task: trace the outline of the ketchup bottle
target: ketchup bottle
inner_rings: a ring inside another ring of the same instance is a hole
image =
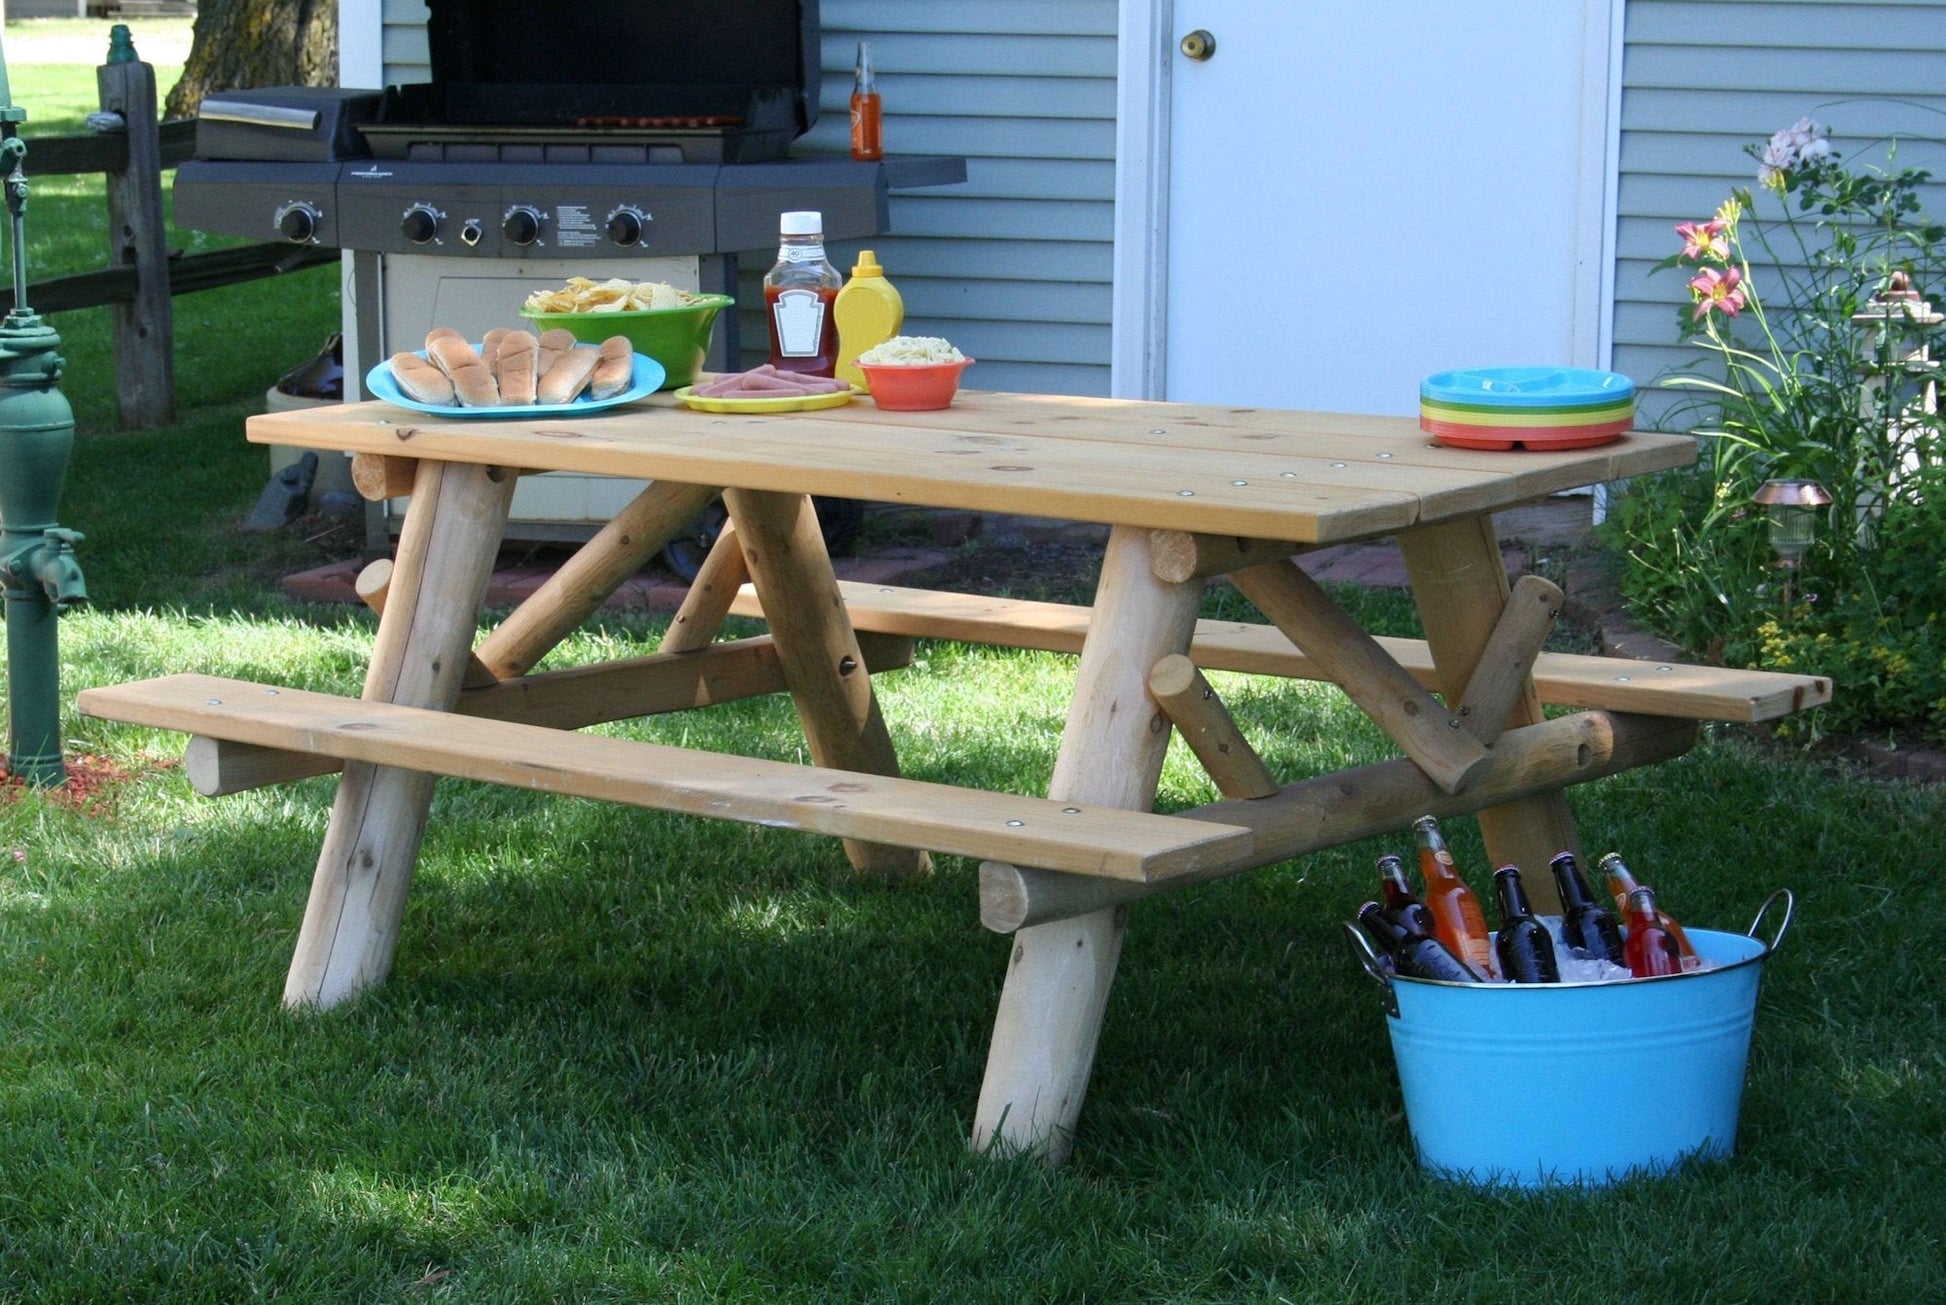
[[[832,306],[843,279],[827,258],[823,243],[821,213],[814,211],[783,212],[780,221],[780,246],[777,263],[765,276],[763,286],[771,346],[769,362],[778,369],[832,377],[838,353],[838,335]]]
[[[854,88],[849,102],[852,159],[859,161],[877,161],[883,158],[882,135],[882,102],[876,86],[869,43],[861,41],[858,45]]]

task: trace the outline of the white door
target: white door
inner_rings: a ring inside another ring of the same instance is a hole
[[[1168,43],[1156,65],[1168,88],[1167,205],[1154,276],[1167,290],[1161,343],[1142,388],[1170,399],[1406,414],[1416,411],[1419,379],[1447,367],[1550,363],[1590,366],[1599,363],[1610,0],[1394,0],[1381,4],[1339,4],[1316,0],[1179,0],[1159,10],[1151,38]],[[1214,40],[1201,60],[1182,53],[1180,39],[1199,30]]]

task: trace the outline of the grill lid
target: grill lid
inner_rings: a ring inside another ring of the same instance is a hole
[[[427,36],[433,84],[398,88],[381,113],[381,120],[458,123],[479,126],[573,126],[593,118],[740,116],[751,131],[788,131],[792,140],[816,122],[821,85],[818,0],[589,0],[546,6],[543,18],[531,0],[428,0]]]

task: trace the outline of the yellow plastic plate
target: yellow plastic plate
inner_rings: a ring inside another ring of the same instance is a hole
[[[856,387],[825,394],[807,395],[788,395],[765,398],[711,397],[694,395],[692,386],[685,386],[672,391],[676,399],[692,409],[720,413],[782,413],[833,408],[849,404],[855,396],[866,392]]]

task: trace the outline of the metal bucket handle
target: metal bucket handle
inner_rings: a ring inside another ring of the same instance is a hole
[[[1347,922],[1344,927],[1352,953],[1367,975],[1380,986],[1384,994],[1384,1004],[1387,1015],[1398,1019],[1400,1012],[1392,978],[1383,965],[1371,943],[1362,930],[1354,924]]]
[[[1772,906],[1782,899],[1782,919],[1777,923],[1773,935],[1767,940],[1763,956],[1768,956],[1779,949],[1789,928],[1794,912],[1794,895],[1788,888],[1780,888],[1768,896],[1761,905],[1746,932],[1748,936],[1764,941],[1759,934],[1759,930]]]

